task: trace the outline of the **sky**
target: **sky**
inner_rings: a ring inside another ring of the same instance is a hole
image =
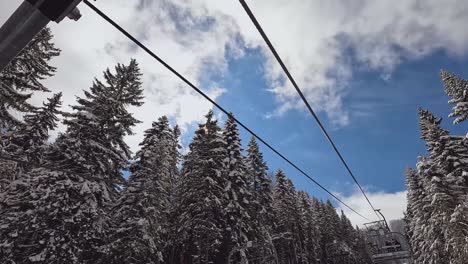
[[[415,165],[418,156],[425,153],[424,143],[419,138],[417,109],[421,106],[444,118],[443,126],[455,134],[466,134],[466,124],[453,126],[448,116],[450,109],[439,78],[439,70],[445,69],[468,79],[468,34],[465,29],[468,22],[468,2],[461,0],[380,0],[331,0],[327,1],[311,0],[259,0],[247,2],[327,129],[376,208],[380,208],[388,219],[401,218],[406,205],[405,181],[403,173],[406,167]],[[203,90],[318,181],[363,215],[375,219],[368,205],[277,64],[238,1],[229,0],[100,0],[93,3]],[[212,106],[84,5],[79,5],[83,17],[77,22],[66,19],[58,24],[50,22],[56,46],[62,50],[62,54],[51,62],[57,69],[56,75],[44,82],[54,92],[63,91],[64,110],[69,110],[75,99],[91,86],[94,77],[101,78],[103,70],[118,63],[127,63],[134,57],[141,65],[146,100],[141,108],[131,110],[142,123],[134,127],[135,134],[126,139],[135,152],[146,128],[161,115],[167,115],[173,124],[178,123],[183,129],[182,144],[187,146],[197,125]],[[297,187],[323,199],[329,198],[325,193],[265,147],[261,146],[271,171],[282,168]],[[19,4],[21,0],[5,0],[0,11],[0,24],[4,22]],[[335,202],[338,210],[343,209],[354,223],[360,225],[366,221]],[[39,104],[50,94],[35,94],[32,102]],[[244,146],[250,136],[241,130]],[[227,118],[215,110],[221,123]],[[64,130],[61,126],[54,134]]]

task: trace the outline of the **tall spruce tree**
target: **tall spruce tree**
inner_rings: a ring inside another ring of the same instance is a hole
[[[299,206],[298,204],[300,218],[299,225],[299,230],[298,232],[300,240],[301,251],[303,255],[301,263],[308,263],[313,264],[318,263],[319,245],[319,240],[317,223],[316,216],[313,211],[313,202],[309,195],[304,191],[298,191],[298,198]]]
[[[412,236],[410,241],[411,243],[415,261],[422,263],[428,262],[430,258],[429,254],[426,254],[427,250],[430,250],[431,246],[433,240],[427,235],[431,225],[431,217],[433,210],[432,198],[428,190],[430,190],[431,180],[427,173],[433,166],[432,161],[426,157],[422,156],[418,160],[416,168],[417,168],[417,174],[412,175],[415,188],[420,188],[414,194],[419,198],[418,203],[414,203],[411,205],[412,215],[411,217],[412,221],[412,231],[411,229]]]
[[[431,223],[425,231],[426,235],[425,241],[431,241],[427,248],[422,250],[427,250],[426,257],[429,261],[428,263],[448,263],[449,261],[445,246],[446,241],[444,234],[446,231],[446,225],[451,210],[455,205],[455,201],[451,191],[449,183],[444,171],[440,168],[440,164],[433,161],[444,148],[440,141],[441,137],[447,136],[449,132],[439,127],[441,120],[428,111],[420,109],[419,113],[420,117],[421,136],[425,141],[429,151],[429,156],[432,160],[431,165],[424,173],[424,177],[428,177],[430,182],[426,191],[431,201],[431,213],[430,217]]]
[[[190,152],[183,159],[183,165],[177,191],[177,209],[179,213],[177,221],[178,230],[176,235],[179,245],[178,249],[181,263],[226,263],[227,252],[220,252],[223,240],[224,230],[227,224],[223,215],[226,200],[224,192],[226,181],[223,168],[226,156],[225,144],[219,127],[211,110],[206,116],[206,123],[200,124],[190,145]]]
[[[459,240],[460,234],[468,232],[466,228],[468,223],[461,215],[468,216],[465,205],[466,201],[466,176],[463,171],[468,167],[465,161],[467,156],[467,150],[463,137],[450,136],[448,131],[440,127],[441,120],[428,111],[419,109],[421,134],[427,145],[430,159],[421,158],[417,165],[418,173],[411,171],[407,172],[408,200],[408,210],[410,243],[416,259],[424,263],[434,263],[447,262],[454,263],[462,253],[459,249],[463,247],[463,239]]]
[[[454,105],[450,117],[455,117],[454,124],[459,123],[468,119],[468,81],[461,78],[452,73],[445,71],[441,71],[441,78],[444,85],[445,91],[450,98],[449,103]]]
[[[408,233],[410,244],[416,263],[464,263],[468,255],[468,250],[466,246],[468,230],[468,212],[467,203],[468,199],[466,190],[468,186],[468,141],[466,136],[454,136],[440,126],[441,120],[428,111],[419,109],[421,136],[425,142],[428,150],[428,157],[420,157],[417,163],[417,170],[408,170],[406,174],[407,179],[408,199],[407,215],[408,227]],[[454,105],[453,110],[449,117],[456,117],[454,123],[456,124],[466,120],[468,116],[467,97],[468,82],[449,72],[442,71],[441,76],[446,93],[452,99],[448,102]]]
[[[167,224],[165,232],[166,234],[165,238],[166,240],[163,253],[164,260],[168,263],[176,263],[177,258],[177,254],[181,252],[178,251],[178,246],[177,242],[181,239],[178,238],[177,230],[179,229],[177,222],[178,217],[180,213],[178,210],[177,201],[178,201],[177,196],[178,187],[180,183],[180,175],[179,164],[181,156],[180,152],[181,146],[179,143],[181,132],[177,124],[173,129],[173,141],[170,143],[172,156],[170,160],[172,161],[171,167],[173,169],[169,176],[170,176],[170,189],[168,194],[169,196],[169,205],[167,219]]]
[[[320,217],[324,218],[321,222],[323,223],[322,230],[323,234],[321,243],[321,247],[323,251],[323,259],[327,262],[325,263],[334,261],[335,256],[341,253],[342,245],[340,238],[339,228],[340,226],[340,218],[330,200],[327,200],[323,205],[323,212]]]
[[[462,264],[467,262],[468,256],[468,230],[467,226],[468,208],[466,200],[465,202],[457,205],[453,211],[450,217],[448,225],[448,230],[446,234],[447,238],[447,248],[448,254],[450,258],[450,263],[457,264]]]
[[[231,113],[225,123],[223,134],[223,139],[225,143],[226,157],[224,161],[224,171],[225,185],[224,190],[226,197],[226,204],[223,212],[227,226],[224,231],[225,250],[229,253],[228,257],[228,261],[245,263],[247,259],[247,243],[249,240],[249,236],[252,232],[252,225],[251,218],[249,214],[249,205],[252,195],[247,185],[247,169],[244,162],[244,158],[241,153],[242,151],[241,141],[236,122]]]
[[[60,166],[71,168],[83,168],[103,178],[110,188],[111,194],[124,182],[121,171],[129,166],[127,161],[131,156],[130,149],[124,141],[124,136],[133,134],[132,127],[140,122],[133,117],[127,110],[127,106],[141,106],[143,97],[140,69],[136,61],[132,59],[128,65],[117,64],[114,74],[108,68],[104,73],[105,84],[96,79],[89,91],[84,91],[85,98],[77,98],[78,105],[72,105],[73,113],[65,114],[64,124],[67,125],[67,131],[63,136],[59,137],[55,146],[57,150],[55,154],[59,155],[53,157]]]
[[[72,107],[76,112],[67,115],[65,122],[68,126],[67,132],[58,138],[48,154],[46,162],[9,186],[7,190],[0,198],[0,211],[2,216],[0,220],[0,263],[97,263],[102,257],[102,249],[109,235],[107,206],[114,201],[117,186],[122,183],[121,169],[125,167],[126,161],[130,152],[123,142],[123,137],[131,132],[131,127],[137,122],[125,108],[130,105],[141,106],[142,93],[139,67],[133,59],[128,66],[117,64],[115,74],[108,70],[104,73],[106,84],[96,80],[91,88],[90,92],[85,91],[86,99],[78,98],[78,105]]]
[[[312,200],[312,206],[314,218],[313,226],[314,225],[316,229],[316,233],[315,240],[317,241],[315,254],[318,263],[324,263],[325,257],[324,253],[325,249],[322,246],[322,242],[325,236],[323,228],[325,226],[323,214],[324,214],[324,207],[323,202],[315,197],[313,197]]]
[[[182,147],[179,142],[180,137],[181,133],[180,129],[178,125],[175,125],[172,131],[173,131],[172,142],[170,142],[171,148],[171,154],[173,155],[171,158],[171,162],[172,162],[171,166],[173,170],[170,174],[170,186],[168,192],[171,204],[175,203],[175,197],[177,185],[177,183],[179,179],[180,174],[179,167],[178,168],[181,156],[180,151]]]
[[[20,124],[22,122],[12,115],[11,111],[18,111],[24,113],[33,111],[36,108],[27,101],[31,96],[31,92],[38,91],[49,91],[41,82],[44,79],[53,75],[56,69],[48,63],[51,59],[59,55],[60,50],[56,48],[52,42],[52,35],[50,29],[46,28],[39,33],[34,38],[8,65],[0,74],[0,128],[10,128]]]
[[[418,247],[412,247],[413,243],[415,246],[418,242],[416,237],[419,230],[416,230],[417,225],[415,224],[421,221],[421,216],[423,209],[424,190],[421,183],[422,178],[421,180],[418,176],[420,175],[414,169],[408,168],[405,172],[406,179],[407,193],[407,207],[406,211],[407,231],[411,251],[413,256],[416,258],[418,257],[420,253]]]
[[[448,259],[452,262],[456,262],[460,260],[459,256],[467,256],[459,249],[464,247],[464,240],[460,234],[468,234],[468,213],[466,204],[468,200],[466,189],[468,186],[468,146],[466,137],[449,135],[448,131],[440,128],[440,119],[436,119],[432,114],[427,111],[421,111],[421,124],[427,123],[421,126],[422,131],[433,131],[434,137],[425,137],[426,142],[433,142],[427,146],[435,145],[435,147],[429,148],[429,155],[432,161],[433,167],[426,172],[437,176],[431,178],[431,184],[427,191],[429,195],[432,195],[432,203],[435,207],[433,212],[435,215],[431,218],[435,223],[430,227],[435,227],[437,223],[435,219],[439,220],[439,224],[443,222],[442,228],[444,236],[444,249]]]
[[[253,198],[251,214],[254,219],[259,222],[258,224],[267,228],[271,228],[271,223],[273,219],[273,212],[272,208],[273,196],[272,182],[268,175],[268,167],[263,158],[263,154],[260,152],[259,147],[254,137],[252,136],[248,144],[246,162],[248,177],[247,181],[250,188],[252,190]]]
[[[0,166],[4,168],[0,175],[0,193],[13,181],[20,175],[25,172],[31,167],[39,165],[43,160],[43,156],[47,149],[47,141],[49,137],[49,131],[57,127],[59,108],[61,104],[61,92],[48,99],[48,101],[40,108],[33,110],[33,112],[26,115],[23,123],[18,125],[15,129],[11,129],[0,135],[0,158]]]
[[[355,236],[353,247],[354,253],[353,253],[356,257],[357,263],[368,264],[373,264],[373,262],[369,252],[365,235],[365,233],[358,228],[360,227],[356,227],[354,232]]]
[[[257,259],[260,261],[265,261],[269,259],[274,260],[276,256],[275,248],[272,242],[273,229],[274,225],[273,200],[273,188],[271,180],[268,175],[268,167],[265,161],[254,136],[252,136],[249,141],[245,161],[247,169],[247,183],[252,195],[249,206],[249,215],[251,216],[252,228],[252,232],[249,236],[256,246],[249,250],[249,259]]]
[[[62,93],[56,94],[45,102],[42,107],[36,109],[24,116],[24,122],[16,127],[15,129],[7,131],[5,134],[1,135],[1,139],[0,151],[7,155],[23,160],[22,163],[29,166],[38,165],[43,158],[42,156],[45,151],[45,147],[49,136],[49,131],[57,128],[58,116],[60,113],[61,99]]]
[[[151,128],[145,131],[145,138],[140,145],[141,149],[136,156],[137,160],[131,167],[131,175],[129,181],[115,205],[112,214],[112,218],[114,225],[107,262],[114,263],[168,263],[163,257],[164,250],[169,242],[168,230],[169,210],[171,206],[169,189],[171,178],[177,164],[173,159],[178,156],[173,145],[176,140],[174,132],[170,127],[167,117],[163,116],[153,123]]]
[[[278,170],[275,175],[276,180],[276,184],[274,188],[274,201],[273,205],[275,216],[275,240],[274,240],[280,263],[297,263],[297,254],[296,241],[298,212],[296,194],[295,189],[290,180],[286,176],[282,170]]]

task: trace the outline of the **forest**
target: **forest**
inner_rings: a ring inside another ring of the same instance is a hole
[[[282,170],[270,171],[255,137],[243,144],[238,127],[232,113],[222,125],[212,110],[207,113],[203,122],[199,124],[186,151],[182,151],[180,140],[181,132],[175,121],[159,113],[154,113],[154,123],[146,129],[138,151],[133,154],[125,139],[139,122],[129,109],[143,105],[142,73],[136,60],[128,58],[128,62],[111,65],[99,77],[90,76],[90,88],[85,86],[68,112],[62,110],[62,93],[53,94],[39,107],[31,103],[32,94],[51,92],[43,83],[57,72],[50,60],[60,55],[60,50],[55,47],[51,31],[45,28],[0,74],[0,263],[272,263],[299,264],[372,263],[370,246],[365,231],[355,227],[343,212],[338,212],[331,200],[321,200],[295,186]],[[427,152],[417,158],[416,167],[406,169],[407,205],[404,220],[412,258],[416,264],[464,264],[468,258],[468,135],[453,135],[442,126],[442,119],[426,109],[419,108],[420,137],[425,143]],[[442,84],[453,108],[450,116],[455,126],[464,126],[468,117],[468,81],[446,71],[441,71]],[[51,134],[62,123],[66,130],[51,138]]]
[[[90,79],[91,88],[84,88],[69,113],[61,110],[61,93],[53,95],[39,107],[29,103],[32,93],[49,91],[43,84],[43,80],[54,75],[56,69],[49,61],[61,53],[54,45],[51,30],[45,29],[16,57],[0,75],[0,263],[295,263],[340,263],[343,255],[353,263],[372,263],[367,250],[364,232],[353,226],[344,213],[338,214],[330,200],[323,201],[297,189],[282,170],[270,172],[255,138],[251,138],[244,150],[238,127],[231,114],[221,126],[211,110],[195,132],[187,153],[182,155],[180,149],[180,129],[165,116],[155,116],[155,120],[145,132],[139,149],[134,155],[123,138],[134,133],[132,129],[139,122],[127,108],[143,105],[142,74],[135,60],[106,69],[101,78]],[[58,127],[60,121],[67,129],[51,141],[50,132]],[[21,120],[11,113],[22,113]]]

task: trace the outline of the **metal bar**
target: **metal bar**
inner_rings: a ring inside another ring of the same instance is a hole
[[[0,44],[4,44],[2,43],[7,39],[10,34],[14,32],[17,28],[22,26],[33,12],[34,12],[34,8],[29,2],[25,1],[15,10],[15,11],[3,25],[0,29]]]
[[[50,21],[47,17],[29,3],[25,1],[13,14],[3,26],[0,30],[0,71],[3,71],[5,67],[9,64],[11,60],[17,56],[27,45]]]
[[[376,209],[375,211],[379,213],[382,217],[386,227],[389,233],[391,231],[389,227],[385,217],[384,216],[381,212],[381,209]]]

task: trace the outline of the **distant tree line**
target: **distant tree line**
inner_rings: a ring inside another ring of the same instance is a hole
[[[421,137],[425,142],[427,147],[427,155],[419,157],[415,169],[410,168],[406,170],[408,204],[406,214],[407,230],[415,263],[443,263],[458,264],[467,263],[468,259],[468,148],[468,136],[451,135],[448,130],[441,127],[441,119],[425,109],[419,109]],[[445,91],[450,98],[449,103],[453,105],[451,116],[455,118],[454,123],[460,125],[468,119],[468,82],[447,71],[442,71],[441,76]]]
[[[336,256],[346,256],[348,263],[371,263],[362,232],[354,227],[342,211],[340,216],[329,200],[324,202],[303,191],[297,191],[281,169],[274,174],[274,184],[256,140],[252,136],[244,152],[236,123],[231,115],[221,128],[212,111],[207,114],[205,122],[199,125],[185,155],[180,154],[180,128],[171,125],[167,117],[161,116],[146,130],[138,152],[133,156],[123,137],[133,134],[132,128],[139,122],[128,110],[129,106],[139,107],[143,104],[142,74],[136,61],[132,59],[129,64],[117,64],[113,70],[104,70],[103,79],[95,79],[90,87],[77,99],[70,112],[61,111],[61,93],[55,94],[39,108],[27,102],[32,92],[49,90],[42,84],[43,79],[53,75],[56,69],[48,64],[50,60],[61,52],[54,47],[50,30],[45,29],[10,64],[0,75],[0,221],[0,263],[212,263],[344,263]],[[54,142],[49,142],[49,134],[62,119],[66,129]],[[129,179],[123,178],[123,171],[129,171]],[[14,112],[22,113],[23,118],[15,118]]]

